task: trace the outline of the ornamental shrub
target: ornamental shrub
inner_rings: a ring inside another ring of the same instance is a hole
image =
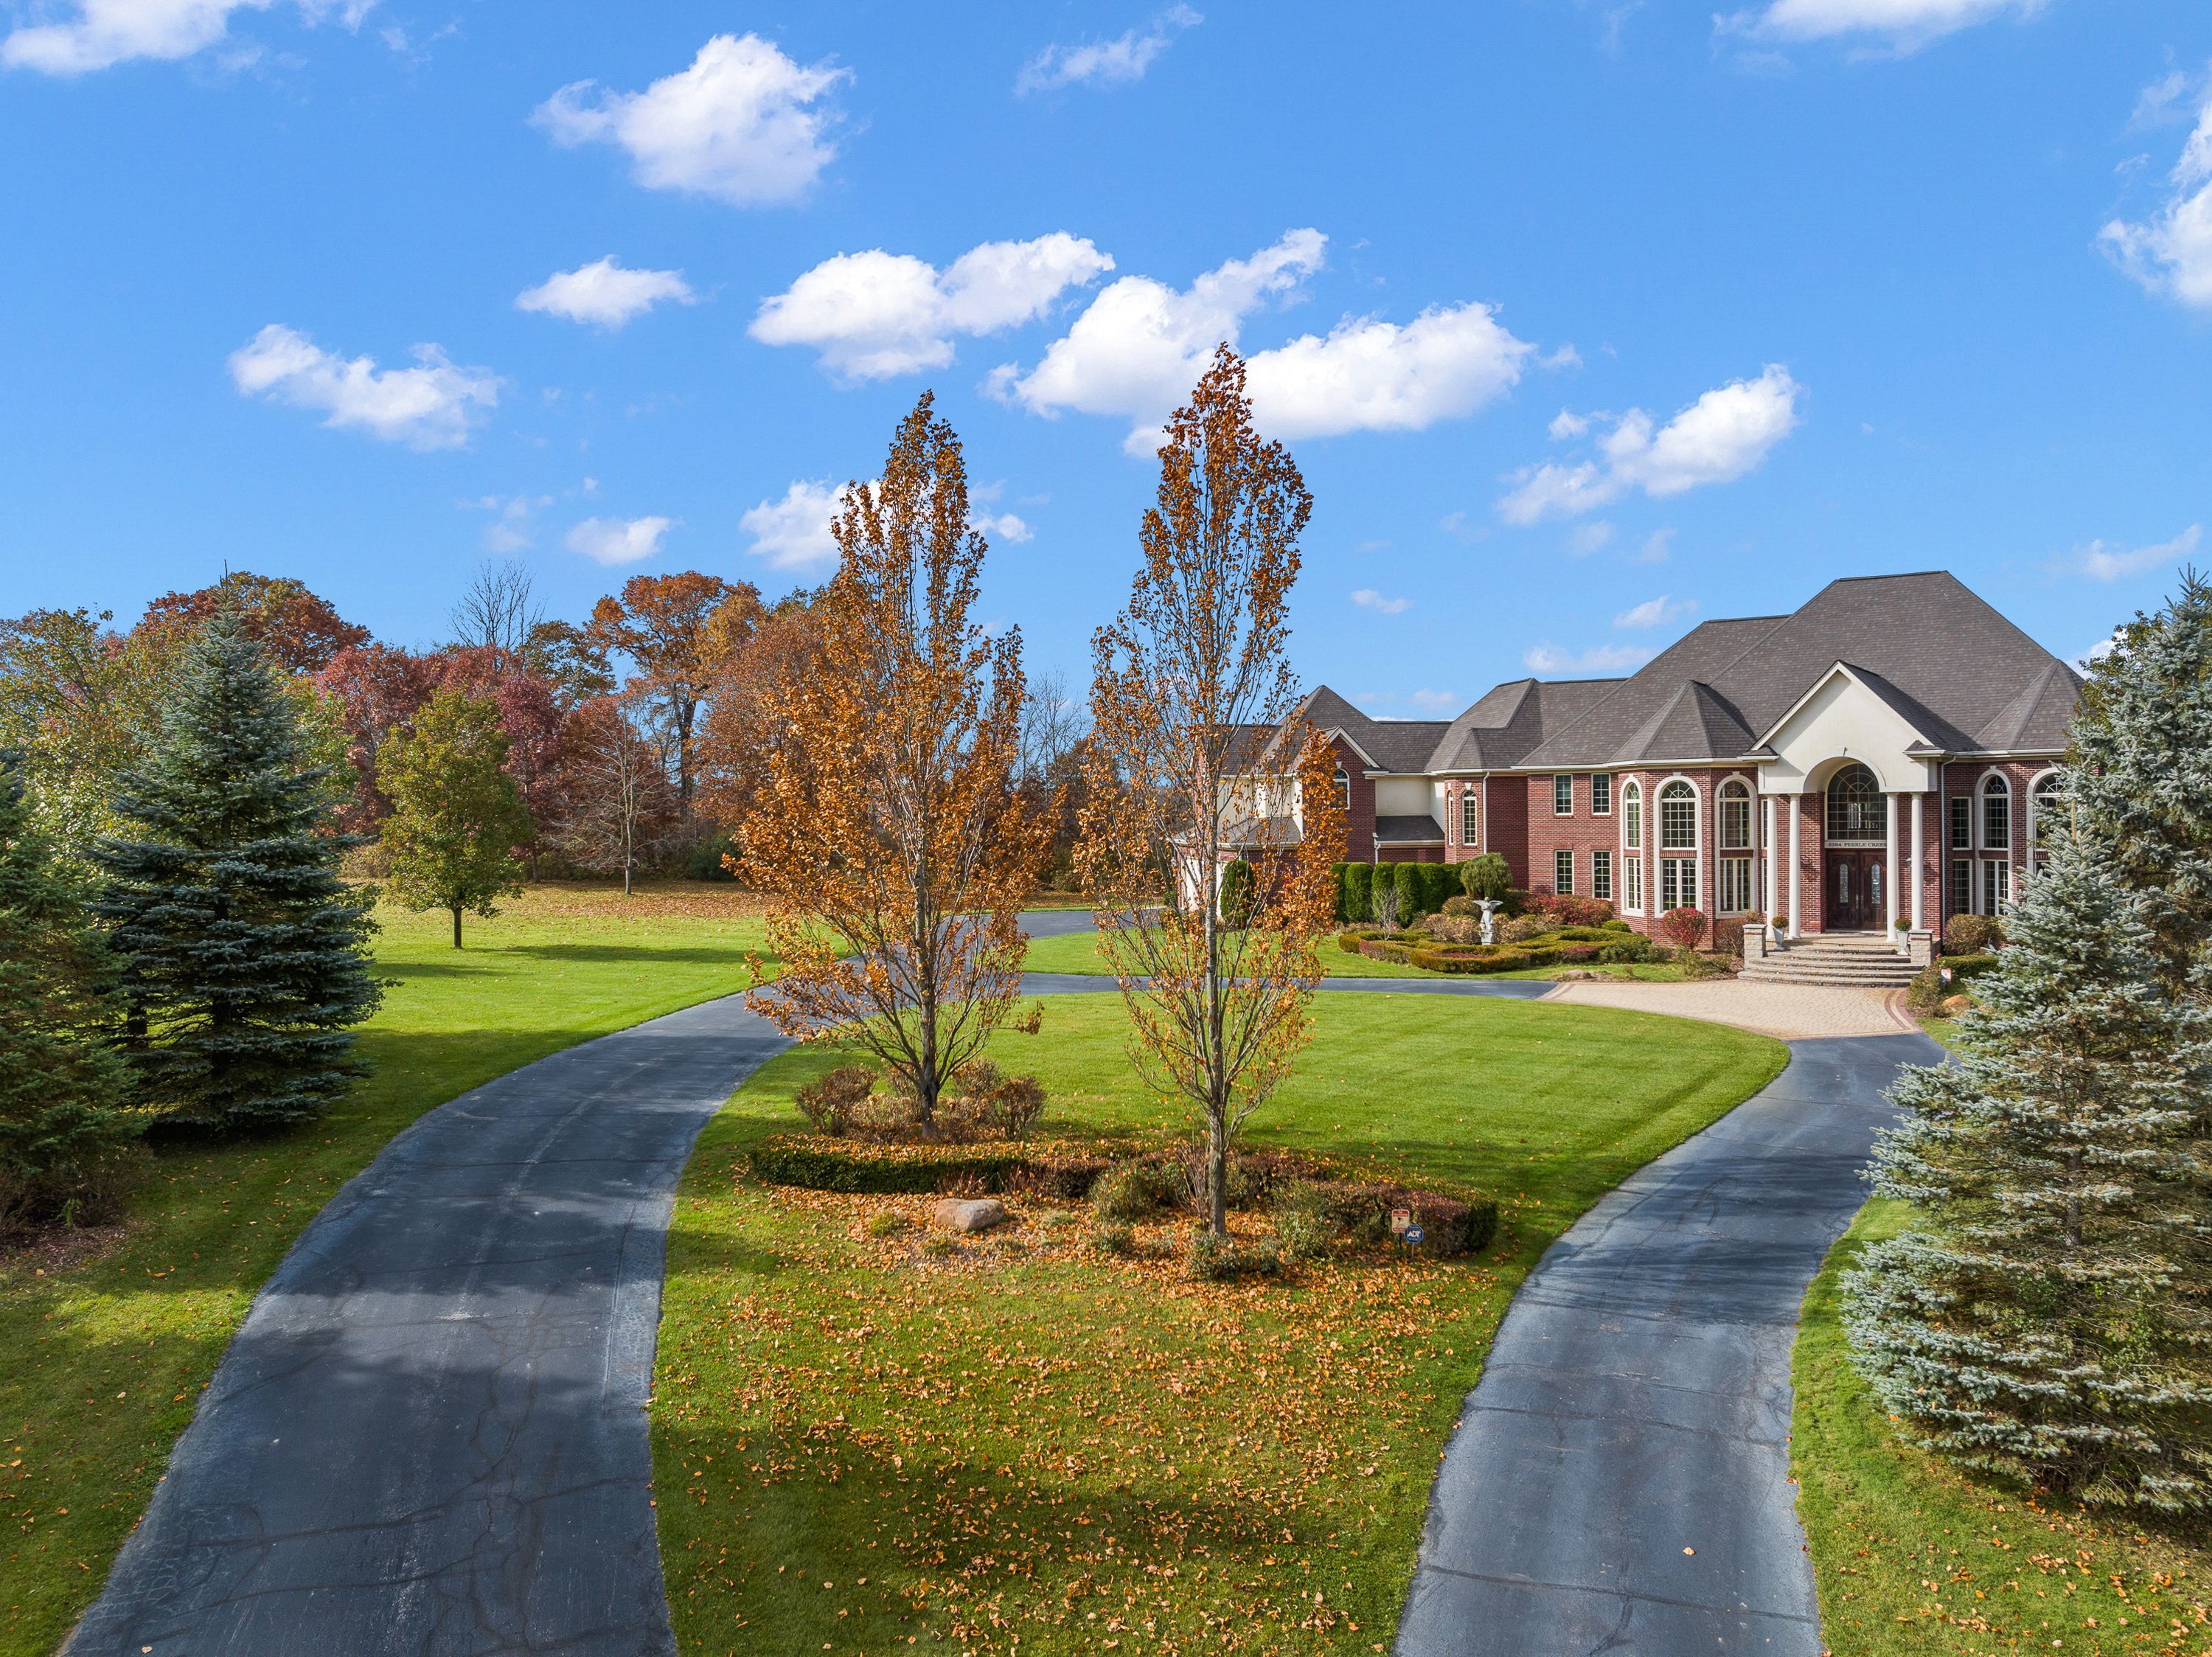
[[[1503,855],[1492,851],[1456,865],[1463,892],[1472,899],[1487,899],[1504,905],[1512,893],[1510,870]]]
[[[1943,951],[1948,954],[1968,955],[1984,953],[2002,947],[2006,941],[2003,923],[1996,917],[1972,914],[1957,914],[1949,917],[1943,929]]]
[[[1653,950],[1650,939],[1631,932],[1600,945],[1597,958],[1601,964],[1639,964],[1651,961]]]
[[[855,1112],[872,1093],[878,1073],[864,1065],[848,1065],[836,1068],[816,1081],[798,1089],[794,1104],[816,1133],[833,1136],[842,1136],[853,1126]]]
[[[1151,1216],[1171,1195],[1176,1176],[1152,1165],[1132,1160],[1115,1166],[1098,1176],[1089,1194],[1094,1211],[1103,1221],[1131,1221]]]
[[[1372,919],[1371,879],[1374,867],[1365,862],[1352,862],[1343,867],[1340,918],[1352,924],[1363,924]]]
[[[1443,916],[1454,918],[1479,918],[1479,908],[1472,899],[1462,894],[1446,898],[1438,912]]]
[[[1408,924],[1426,907],[1423,902],[1425,887],[1422,866],[1411,863],[1400,863],[1390,866],[1398,899],[1399,924]]]
[[[1386,931],[1394,930],[1407,916],[1401,905],[1400,895],[1393,871],[1393,865],[1377,865],[1373,868],[1370,892],[1370,910],[1373,921]]]
[[[1548,912],[1555,924],[1565,926],[1596,927],[1614,917],[1613,906],[1609,901],[1587,897],[1570,895],[1551,898]]]
[[[1528,914],[1511,917],[1502,923],[1498,929],[1501,941],[1507,944],[1524,943],[1546,935],[1549,929],[1549,923],[1540,914]]]
[[[1661,929],[1669,941],[1682,949],[1694,950],[1704,935],[1708,919],[1702,912],[1689,905],[1681,905],[1666,911],[1661,917]]]
[[[1222,870],[1218,898],[1219,917],[1224,925],[1240,929],[1249,922],[1253,904],[1254,873],[1251,863],[1238,857],[1228,862]]]
[[[1024,1167],[1024,1153],[1012,1148],[939,1144],[860,1145],[850,1141],[811,1136],[777,1135],[759,1141],[747,1154],[752,1173],[769,1183],[817,1190],[862,1194],[930,1194],[971,1181],[985,1191],[1004,1191],[1015,1173]]]

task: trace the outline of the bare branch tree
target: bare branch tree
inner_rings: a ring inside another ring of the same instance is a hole
[[[675,800],[661,752],[639,729],[633,714],[619,698],[602,697],[580,708],[569,719],[564,738],[570,811],[552,839],[563,854],[582,868],[601,872],[621,871],[625,895],[631,893],[634,876],[675,816]]]
[[[487,560],[482,564],[451,612],[450,620],[457,645],[489,647],[512,656],[520,656],[535,629],[545,620],[543,606],[535,601],[532,582],[525,566],[518,561],[498,563]]]

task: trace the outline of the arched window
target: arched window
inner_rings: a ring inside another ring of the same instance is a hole
[[[1983,847],[1985,850],[2009,850],[2011,840],[2011,794],[2008,781],[2001,774],[1991,774],[1982,786]]]
[[[1881,844],[1887,834],[1887,805],[1876,778],[1867,766],[1854,764],[1838,771],[1828,784],[1826,798],[1826,840],[1831,844]]]
[[[1696,791],[1688,782],[1678,779],[1664,785],[1659,795],[1660,845],[1662,850],[1693,850],[1698,844]]]
[[[1461,799],[1461,839],[1463,845],[1480,844],[1480,798],[1479,789],[1473,784],[1463,785]]]
[[[1624,785],[1621,791],[1624,846],[1630,850],[1640,850],[1643,843],[1642,800],[1639,785],[1632,780]]]
[[[1349,811],[1351,805],[1350,779],[1345,769],[1340,765],[1334,771],[1334,779],[1339,807]]]
[[[2032,849],[2039,856],[2047,847],[2051,836],[2065,815],[2061,773],[2052,770],[2034,779],[2030,799]]]
[[[1752,800],[1748,788],[1741,781],[1732,780],[1723,785],[1719,792],[1719,844],[1722,850],[1749,850],[1752,847]]]

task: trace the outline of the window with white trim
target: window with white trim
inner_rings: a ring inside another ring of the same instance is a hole
[[[1464,788],[1461,796],[1461,838],[1463,844],[1473,846],[1480,844],[1480,807],[1479,790],[1472,784]]]
[[[1747,911],[1753,906],[1753,861],[1747,857],[1728,857],[1720,860],[1718,865],[1719,910],[1721,913],[1733,915]]]
[[[2003,915],[2010,902],[2010,864],[2008,860],[1991,858],[1982,861],[1983,913],[1992,917]]]
[[[1613,852],[1607,849],[1596,849],[1591,852],[1591,897],[1601,900],[1610,901],[1613,899]]]
[[[2059,772],[2051,771],[2037,778],[2033,783],[2030,799],[2032,852],[2039,857],[2047,849],[2051,836],[2064,813],[2062,780]]]
[[[1971,913],[1973,909],[1972,880],[1972,862],[1970,858],[1954,858],[1950,866],[1950,912],[1955,914]],[[1968,803],[1960,798],[1954,804]]]
[[[1573,854],[1571,850],[1558,850],[1554,855],[1554,892],[1560,896],[1572,895],[1574,889],[1574,874]]]
[[[1949,845],[1953,850],[1971,850],[1972,845],[1972,801],[1966,795],[1954,795],[1948,801]]]
[[[1346,770],[1340,765],[1334,771],[1333,781],[1335,788],[1339,808],[1349,811],[1351,804],[1350,779]]]
[[[1599,773],[1591,775],[1590,783],[1591,811],[1594,815],[1610,815],[1612,809],[1613,778],[1610,774]]]
[[[1719,845],[1723,850],[1748,850],[1752,846],[1752,799],[1747,787],[1738,780],[1723,784],[1719,794]]]
[[[1640,850],[1642,846],[1642,797],[1639,785],[1632,780],[1625,787],[1623,792],[1623,841],[1625,847],[1632,850]]]
[[[1662,913],[1680,907],[1696,907],[1698,900],[1698,864],[1695,859],[1667,857],[1660,861],[1660,909]]]
[[[1679,779],[1664,785],[1659,795],[1660,834],[1659,844],[1662,850],[1688,850],[1698,846],[1696,791],[1689,783]]]
[[[1632,855],[1623,857],[1623,905],[1627,912],[1641,914],[1644,909],[1643,874],[1643,861],[1640,856]]]
[[[1555,816],[1571,816],[1574,809],[1573,789],[1574,778],[1571,774],[1559,774],[1553,777],[1553,810]]]
[[[1990,776],[1982,786],[1983,831],[1982,845],[1988,850],[2008,849],[2011,843],[2011,797],[2009,786],[2005,777],[2000,774]]]

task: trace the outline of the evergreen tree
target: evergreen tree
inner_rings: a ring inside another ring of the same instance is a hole
[[[2191,570],[2184,574],[2179,595],[2154,617],[2142,617],[2119,631],[2112,650],[2094,665],[2072,726],[2078,768],[2070,793],[2083,816],[2113,845],[2120,868],[2156,937],[2167,985],[2177,991],[2195,975],[2200,989],[2212,969],[2212,586]]]
[[[416,909],[443,908],[451,911],[453,947],[461,947],[464,911],[488,918],[497,913],[494,899],[522,891],[521,866],[512,854],[533,838],[534,825],[505,765],[509,748],[495,703],[447,691],[435,696],[417,716],[414,730],[392,745],[382,778],[394,805],[381,837],[392,868],[391,889]]]
[[[110,882],[96,909],[111,924],[111,946],[122,958],[134,1061],[144,1099],[175,1125],[225,1131],[281,1124],[315,1116],[366,1069],[354,1054],[351,1028],[372,1014],[381,994],[368,967],[368,911],[341,886],[336,867],[350,838],[326,832],[332,796],[329,768],[311,764],[297,710],[234,612],[221,612],[186,646],[161,729],[142,763],[122,775],[117,809],[144,838],[102,839],[94,856]]]
[[[57,860],[54,844],[38,825],[18,754],[0,754],[0,1228],[73,1210],[82,1217],[118,1187],[117,1175],[143,1125],[143,1118],[127,1107],[128,1071],[112,1044],[122,1023],[114,965],[90,923],[82,880]]]
[[[1869,1250],[1845,1281],[1845,1325],[1856,1363],[1881,1403],[1928,1449],[2091,1503],[2185,1511],[2212,1508],[2212,1229],[2207,1220],[2212,1156],[2203,1106],[2212,1069],[2212,1022],[2199,1002],[2164,992],[2158,947],[2108,846],[2092,835],[2063,828],[2051,837],[2045,867],[2023,886],[1998,969],[1977,982],[1982,1008],[1960,1025],[1960,1063],[1907,1070],[1890,1094],[1910,1118],[1882,1136],[1873,1177],[1878,1192],[1916,1205],[1911,1229]]]

